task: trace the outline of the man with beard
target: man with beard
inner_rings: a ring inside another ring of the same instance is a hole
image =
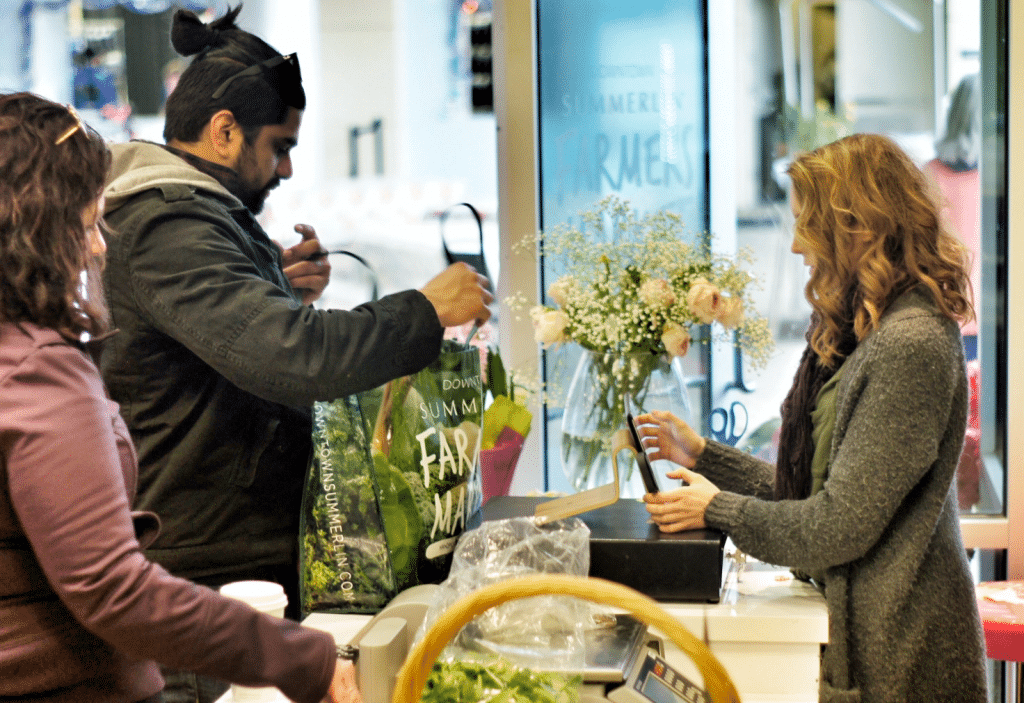
[[[138,508],[159,514],[164,529],[147,554],[173,573],[212,587],[244,579],[275,580],[286,587],[292,616],[298,613],[298,521],[302,485],[311,455],[311,403],[345,396],[419,370],[438,356],[444,327],[489,318],[489,282],[463,263],[452,265],[418,291],[405,291],[348,311],[315,309],[309,305],[323,290],[331,273],[313,229],[297,225],[303,241],[287,250],[274,245],[255,219],[271,189],[293,173],[289,152],[296,146],[305,99],[296,55],[283,55],[234,24],[240,6],[207,26],[187,10],[175,13],[171,41],[181,55],[195,56],[166,103],[165,145],[137,142],[113,146],[114,162],[106,192],[107,266],[103,277],[116,333],[106,341],[100,366],[112,397],[119,403],[139,453]],[[170,675],[165,702],[215,700],[227,686],[184,672]]]

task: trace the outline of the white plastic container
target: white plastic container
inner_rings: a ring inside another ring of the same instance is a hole
[[[234,582],[223,585],[219,590],[222,595],[244,602],[264,613],[278,617],[283,617],[288,600],[281,585],[273,582],[251,580]],[[276,687],[249,687],[231,684],[231,700],[240,703],[268,703],[287,700]]]

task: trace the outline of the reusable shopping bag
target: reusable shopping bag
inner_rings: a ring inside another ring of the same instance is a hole
[[[371,391],[314,406],[314,458],[303,496],[300,555],[302,612],[378,613],[398,592],[421,583],[439,583],[447,577],[456,541],[465,530],[467,520],[479,509],[482,495],[478,461],[483,402],[479,350],[446,339],[438,359],[419,373],[397,379]]]

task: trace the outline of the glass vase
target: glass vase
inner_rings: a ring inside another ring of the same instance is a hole
[[[681,357],[668,358],[647,353],[611,354],[584,350],[567,392],[562,422],[562,438],[561,457],[563,470],[571,484],[579,491],[611,483],[614,475],[611,451],[611,441],[614,434],[625,427],[624,395],[629,393],[635,413],[648,412],[655,409],[668,410],[687,422],[691,422],[691,409]],[[644,490],[635,459],[623,450],[618,456],[619,464],[620,496],[625,497],[642,497]],[[671,462],[659,461],[652,464],[659,477],[672,468]]]

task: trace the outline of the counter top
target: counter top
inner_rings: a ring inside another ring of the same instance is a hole
[[[747,641],[825,643],[828,638],[828,621],[826,604],[822,593],[812,585],[794,578],[788,569],[750,560],[738,563],[734,558],[727,557],[726,562],[728,569],[720,602],[713,604],[661,602],[661,606],[695,634],[701,636],[703,632],[703,619],[707,618],[708,641]]]
[[[818,663],[821,645],[828,640],[828,617],[824,597],[818,589],[794,578],[788,569],[730,556],[726,560],[727,573],[720,603],[660,602],[660,606],[698,637],[707,640],[712,651],[730,674],[745,703],[816,703],[817,697]],[[371,617],[366,615],[313,613],[304,620],[304,624],[330,632],[339,643],[351,641]],[[680,666],[685,655],[669,643],[665,656],[674,666]]]
[[[817,703],[821,646],[828,641],[828,615],[824,595],[814,586],[794,578],[788,569],[734,557],[735,552],[727,548],[726,565],[728,569],[720,602],[715,604],[681,603],[661,603],[662,607],[695,635],[707,641],[712,652],[730,675],[744,703]],[[666,646],[666,660],[684,672],[690,659],[670,642]]]
[[[660,606],[674,616],[697,636],[703,637],[703,620],[706,615],[709,641],[744,641],[826,643],[828,638],[827,611],[823,595],[817,588],[794,578],[788,569],[750,560],[740,566],[731,558],[726,561],[730,565],[719,604],[660,602]],[[349,642],[372,616],[368,615],[313,613],[304,620],[304,624],[331,632],[339,642]]]

